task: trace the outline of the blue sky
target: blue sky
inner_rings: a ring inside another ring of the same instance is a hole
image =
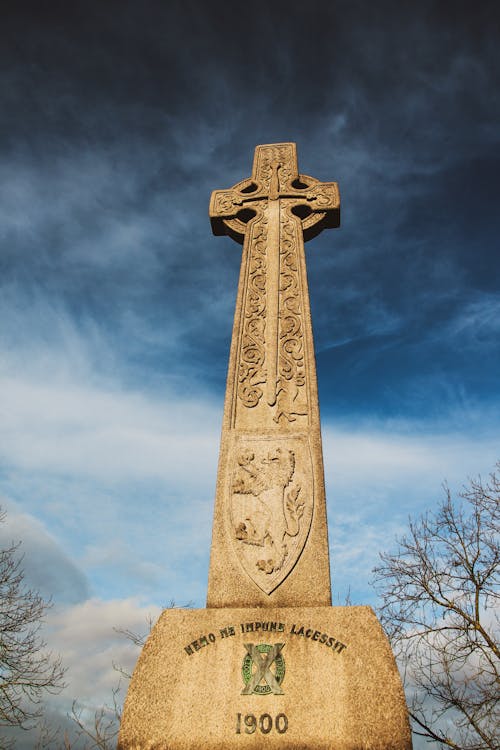
[[[341,229],[326,231],[306,246],[323,430],[334,602],[376,603],[369,581],[379,551],[390,548],[408,518],[436,505],[444,480],[457,489],[472,475],[489,473],[499,456],[500,305],[498,220],[500,157],[499,37],[500,13],[495,2],[463,3],[330,2],[237,4],[190,2],[91,2],[12,4],[3,17],[0,76],[0,494],[8,515],[0,539],[22,539],[27,580],[53,599],[48,640],[68,664],[68,690],[50,705],[56,720],[76,696],[91,708],[110,694],[113,659],[132,664],[133,657],[112,626],[140,629],[148,613],[154,616],[170,601],[204,607],[218,447],[229,345],[241,250],[232,240],[212,237],[207,213],[209,194],[249,176],[256,144],[296,140],[301,171],[322,180],[338,180],[342,199]]]

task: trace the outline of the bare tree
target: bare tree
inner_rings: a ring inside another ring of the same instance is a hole
[[[113,662],[113,669],[121,675],[118,684],[113,690],[111,704],[106,704],[96,709],[91,720],[86,717],[78,700],[73,701],[72,709],[68,716],[73,723],[73,738],[71,741],[66,733],[62,743],[55,745],[60,750],[115,750],[117,741],[122,711],[121,696],[121,688],[122,678],[127,684],[132,675],[120,664]],[[140,633],[124,628],[114,628],[115,632],[121,634],[136,647],[138,654],[143,647],[154,624],[154,619],[150,614],[146,620],[146,632]],[[172,601],[165,608],[176,608],[176,602]],[[193,603],[190,602],[182,607],[191,607]],[[40,744],[38,750],[44,750],[44,745]],[[53,747],[54,743],[46,746]]]
[[[374,569],[376,586],[382,598],[380,616],[402,669],[414,733],[447,747],[463,750],[499,749],[500,743],[500,655],[499,651],[500,503],[500,462],[487,483],[473,479],[454,503],[448,488],[435,513],[428,513],[415,521],[410,519],[409,533],[398,539],[397,554],[381,554],[381,564]]]
[[[120,689],[120,683],[112,690],[112,706],[105,705],[96,710],[91,725],[82,718],[82,710],[77,701],[73,702],[72,709],[69,715],[75,726],[74,731],[75,738],[72,744],[66,734],[63,750],[115,750],[117,741],[122,711],[119,695]]]
[[[18,545],[13,545],[5,549],[0,549],[0,727],[18,727],[26,729],[38,724],[43,712],[42,700],[45,693],[57,693],[64,687],[63,677],[64,671],[60,659],[48,652],[40,631],[44,616],[50,604],[44,601],[38,593],[26,586],[22,566],[22,558],[18,554]],[[4,520],[5,514],[0,508],[0,522]]]

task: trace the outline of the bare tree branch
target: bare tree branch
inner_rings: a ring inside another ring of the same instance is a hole
[[[51,603],[44,601],[40,595],[26,586],[22,566],[22,558],[18,554],[19,545],[14,544],[0,551],[0,727],[17,726],[26,729],[34,726],[40,721],[43,711],[42,699],[45,693],[58,693],[64,686],[64,669],[59,658],[48,652],[40,631],[44,616]],[[6,515],[0,510],[0,523]]]
[[[381,564],[374,569],[376,586],[381,596],[380,616],[402,668],[415,733],[455,750],[492,750],[499,747],[500,703],[499,607],[500,603],[500,462],[487,483],[473,479],[460,495],[460,502],[455,503],[448,488],[436,511],[409,522],[409,532],[397,541],[398,549],[395,554],[381,553]]]
[[[58,746],[58,750],[115,750],[118,735],[122,708],[120,699],[121,687],[121,679],[112,694],[112,706],[104,705],[96,711],[90,723],[83,716],[83,710],[78,701],[74,701],[69,716],[75,726],[75,739],[72,743],[66,735],[65,744]],[[137,653],[143,647],[154,624],[153,616],[149,615],[146,621],[146,632],[138,633],[125,628],[114,628],[115,632],[121,634],[137,648]],[[113,663],[113,667],[127,682],[131,676],[121,665]],[[178,607],[173,600],[164,609],[170,609]],[[182,606],[188,608],[193,606],[191,602]]]

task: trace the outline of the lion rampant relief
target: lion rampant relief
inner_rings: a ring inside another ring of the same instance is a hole
[[[243,543],[265,548],[264,557],[256,562],[257,569],[265,573],[270,574],[281,569],[288,553],[286,537],[295,537],[299,533],[300,523],[304,510],[304,503],[299,498],[301,488],[298,484],[286,491],[292,480],[295,469],[295,455],[293,451],[278,448],[268,452],[266,457],[257,459],[251,450],[242,451],[237,460],[238,465],[235,473],[232,490],[235,495],[253,495],[257,500],[251,511],[235,528],[235,538]]]

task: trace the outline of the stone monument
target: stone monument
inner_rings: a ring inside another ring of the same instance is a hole
[[[215,506],[206,610],[165,610],[151,633],[135,668],[124,708],[118,750],[221,750],[225,748],[280,748],[294,750],[411,750],[411,737],[404,694],[390,645],[370,606],[331,606],[327,523],[316,375],[303,242],[327,227],[338,227],[340,202],[337,183],[323,183],[298,171],[295,143],[256,146],[252,175],[228,190],[214,191],[209,205],[214,234],[226,234],[244,245],[228,373]]]

